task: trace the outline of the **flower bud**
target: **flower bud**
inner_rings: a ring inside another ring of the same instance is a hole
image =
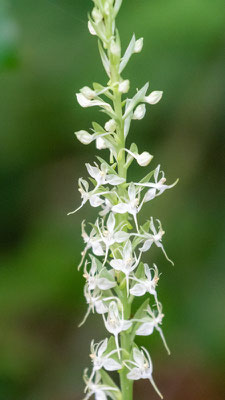
[[[161,100],[163,93],[162,91],[154,91],[148,96],[144,98],[145,102],[147,102],[147,103],[152,105],[156,104]]]
[[[94,20],[96,23],[97,25],[103,18],[103,17],[100,11],[100,10],[95,7],[94,8],[92,12],[92,16]]]
[[[96,32],[91,22],[89,20],[88,23],[88,28],[91,35],[96,35]]]
[[[120,57],[120,46],[114,41],[112,41],[110,46],[110,50],[113,55],[119,57]]]
[[[146,108],[145,104],[141,104],[137,106],[134,112],[133,117],[134,120],[140,120],[144,118],[146,112]]]
[[[139,155],[137,155],[136,159],[139,165],[142,166],[146,166],[150,163],[153,158],[153,157],[150,153],[146,152],[144,152]]]
[[[90,88],[86,86],[84,87],[79,91],[88,99],[91,100],[96,97],[96,95],[95,91]]]
[[[119,85],[119,92],[122,93],[126,93],[128,92],[130,87],[130,83],[129,80],[126,80],[122,81]]]
[[[116,125],[117,127],[115,120],[112,119],[110,120],[107,122],[106,122],[105,126],[105,130],[108,132],[114,132],[116,129]]]
[[[140,53],[142,51],[143,45],[143,38],[138,39],[135,43],[134,49],[134,53]]]
[[[99,150],[108,148],[107,147],[105,143],[104,139],[103,139],[100,137],[99,136],[96,140],[96,148]]]
[[[86,145],[90,144],[93,140],[92,135],[88,133],[88,132],[84,130],[79,130],[81,131],[75,132],[75,134],[77,138],[82,144]]]

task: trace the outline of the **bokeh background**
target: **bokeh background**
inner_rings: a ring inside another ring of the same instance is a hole
[[[71,218],[65,214],[76,207],[80,201],[77,190],[78,177],[87,175],[83,163],[93,161],[96,153],[94,146],[84,147],[75,140],[74,131],[89,128],[92,120],[103,121],[102,115],[95,110],[82,110],[75,101],[75,92],[94,81],[107,83],[98,55],[95,37],[90,37],[87,28],[87,13],[93,2],[86,0],[0,0],[0,118],[1,136],[0,159],[1,195],[0,342],[0,400],[82,400],[82,369],[89,364],[89,343],[92,338],[101,339],[105,333],[99,317],[91,316],[84,327],[76,328],[86,309],[82,292],[84,280],[76,268],[83,245],[80,236],[80,224],[83,218],[93,221],[94,216],[88,205]],[[169,255],[175,262],[174,269],[157,250],[150,256],[158,265],[162,273],[159,288],[159,296],[164,306],[165,317],[164,330],[173,354],[168,358],[157,334],[145,342],[153,357],[155,378],[167,400],[222,400],[224,393],[222,370],[225,352],[223,269],[225,230],[224,220],[223,137],[225,124],[224,111],[224,26],[225,20],[223,0],[125,0],[118,21],[124,49],[133,33],[145,37],[143,53],[133,57],[123,76],[132,80],[132,93],[149,80],[152,89],[164,90],[164,98],[156,107],[149,107],[146,118],[140,122],[134,122],[129,140],[138,142],[140,150],[147,150],[154,154],[153,168],[160,162],[171,184],[178,176],[181,180],[176,187],[145,207],[142,217],[143,221],[151,215],[160,218],[166,231],[164,242]],[[142,381],[135,386],[135,399],[158,399],[148,382]],[[132,168],[133,179],[140,177],[140,169]]]

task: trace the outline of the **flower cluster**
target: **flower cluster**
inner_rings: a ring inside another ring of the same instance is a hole
[[[82,130],[75,133],[78,140],[85,145],[95,142],[97,150],[109,149],[109,162],[99,157],[93,165],[86,164],[89,180],[80,178],[78,182],[81,199],[81,204],[72,214],[88,203],[99,211],[96,221],[87,229],[84,220],[82,224],[82,235],[85,245],[79,267],[84,269],[85,286],[84,293],[87,304],[87,312],[81,324],[83,324],[90,313],[100,314],[107,331],[111,336],[98,343],[91,342],[91,353],[92,369],[90,373],[85,369],[84,378],[86,383],[85,400],[94,395],[96,399],[131,400],[133,380],[148,379],[161,398],[162,396],[152,378],[153,367],[149,353],[144,347],[138,348],[134,341],[136,336],[150,336],[154,331],[158,332],[168,353],[169,351],[161,326],[163,318],[162,306],[158,299],[157,286],[159,279],[158,267],[154,264],[149,265],[141,261],[142,254],[150,250],[152,245],[158,247],[170,262],[162,242],[164,231],[160,221],[152,217],[143,224],[139,224],[139,214],[144,204],[153,200],[176,184],[167,185],[164,173],[159,165],[138,182],[128,182],[127,171],[134,160],[142,167],[148,166],[153,157],[148,151],[139,152],[137,145],[133,143],[126,149],[126,140],[132,120],[141,120],[146,114],[146,104],[153,105],[159,102],[162,96],[161,90],[148,93],[148,82],[130,98],[125,96],[130,89],[130,82],[121,75],[132,55],[141,52],[143,45],[143,38],[137,39],[133,36],[124,54],[122,55],[119,34],[115,24],[115,20],[123,0],[93,0],[94,7],[89,18],[88,27],[91,34],[98,37],[99,51],[104,68],[109,79],[106,85],[95,83],[90,87],[84,86],[76,96],[79,104],[83,107],[98,106],[107,118],[104,126],[94,122],[89,132]],[[144,302],[134,315],[132,308],[136,298],[144,297]],[[120,378],[120,389],[107,372],[118,371]]]

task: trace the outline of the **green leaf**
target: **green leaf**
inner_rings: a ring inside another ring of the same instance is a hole
[[[121,393],[118,387],[114,382],[107,372],[105,370],[101,369],[100,372],[103,384],[107,386],[109,386],[117,389],[118,391],[112,391],[111,390],[110,395],[113,400],[122,400]]]
[[[154,169],[153,171],[152,171],[145,176],[145,177],[141,179],[139,183],[144,183],[149,182],[149,181],[153,175],[155,171]]]
[[[141,319],[143,315],[143,313],[149,304],[149,299],[148,297],[138,309],[133,318],[136,319]],[[131,331],[130,337],[131,343],[134,339],[136,334],[136,331],[138,327],[140,324],[141,323],[137,322],[133,325],[132,333]]]

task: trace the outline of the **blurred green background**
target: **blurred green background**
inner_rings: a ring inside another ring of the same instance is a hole
[[[81,219],[94,220],[93,212],[87,205],[76,215],[67,218],[66,213],[76,207],[80,201],[77,190],[78,177],[87,175],[83,163],[93,161],[96,153],[94,146],[84,147],[76,141],[73,132],[82,129],[89,129],[91,120],[104,121],[103,117],[94,110],[82,110],[75,101],[75,92],[94,81],[107,83],[97,52],[96,38],[90,36],[87,29],[87,13],[93,2],[86,0],[0,0],[0,122],[1,132],[0,161],[1,193],[0,344],[0,400],[74,400],[82,398],[82,369],[89,364],[89,343],[92,338],[100,339],[105,336],[100,317],[91,316],[84,327],[76,328],[87,308],[82,293],[84,280],[76,268],[83,245],[80,236]],[[123,76],[132,81],[132,93],[149,80],[152,90],[164,90],[163,100],[156,107],[149,107],[145,120],[133,123],[129,140],[137,142],[141,151],[147,150],[154,154],[153,168],[160,162],[170,184],[179,176],[180,182],[176,187],[145,207],[142,217],[143,221],[150,215],[160,218],[166,231],[164,242],[168,254],[175,262],[174,268],[169,265],[159,251],[151,252],[149,262],[155,261],[162,273],[159,288],[159,296],[164,306],[165,317],[164,330],[172,351],[171,357],[167,356],[157,334],[144,342],[153,357],[155,378],[167,400],[222,400],[224,392],[222,374],[225,351],[224,341],[225,333],[223,314],[224,293],[223,254],[225,238],[223,166],[224,96],[224,26],[225,20],[223,0],[124,0],[118,22],[124,49],[134,31],[136,36],[145,38],[143,53],[133,57]],[[135,386],[135,399],[158,399],[149,383],[142,381]],[[133,179],[140,177],[140,169],[132,168]]]

